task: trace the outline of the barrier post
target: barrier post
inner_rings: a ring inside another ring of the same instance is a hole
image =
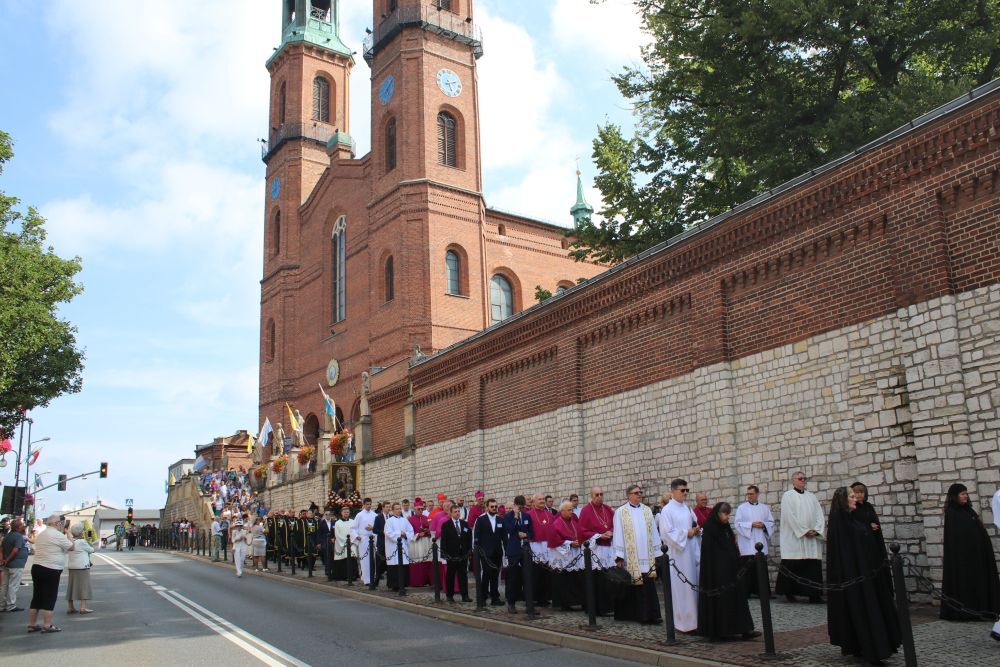
[[[666,633],[666,639],[664,643],[667,645],[675,645],[678,643],[676,637],[674,622],[669,555],[667,545],[662,545],[663,565],[661,576],[664,596],[664,621]]]
[[[368,552],[369,566],[369,589],[373,591],[376,590],[376,581],[375,577],[376,571],[376,560],[375,539],[375,535],[369,535],[369,548]]]
[[[405,567],[404,562],[403,538],[401,535],[397,540],[397,569],[396,573],[398,592],[401,597],[406,595],[405,583],[406,581],[406,572],[403,568]]]
[[[352,551],[352,543],[349,535],[346,541],[347,574],[347,586],[353,586],[353,579],[354,569],[351,565]]]
[[[588,617],[588,629],[593,629],[598,627],[596,619],[596,595],[594,577],[594,573],[592,567],[592,553],[589,542],[584,542],[583,549],[586,602]]]
[[[441,603],[441,578],[440,573],[439,550],[438,544],[436,538],[432,538],[432,578],[435,603]]]
[[[764,637],[765,649],[763,657],[768,658],[776,657],[773,623],[770,605],[770,587],[767,567],[766,556],[763,552],[763,543],[758,542],[755,546],[756,552],[755,561],[757,581],[757,588],[760,600],[762,627]]]
[[[903,571],[899,543],[894,543],[889,547],[892,554],[890,558],[896,605],[904,651],[904,663],[906,667],[917,667],[917,661],[911,622],[908,597]]]

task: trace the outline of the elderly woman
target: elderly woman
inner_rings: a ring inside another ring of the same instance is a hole
[[[51,515],[45,521],[46,529],[36,535],[34,546],[34,559],[31,571],[33,586],[33,595],[29,609],[28,631],[48,633],[62,631],[59,627],[52,625],[52,614],[58,594],[59,581],[66,562],[66,553],[74,551],[75,547],[60,515]],[[37,625],[38,611],[42,611],[43,625]]]
[[[67,556],[67,568],[69,576],[67,590],[68,614],[76,613],[85,614],[93,613],[86,606],[87,601],[93,598],[90,580],[90,554],[96,550],[84,537],[84,525],[76,524],[71,527],[70,533],[73,540],[73,549]],[[79,601],[79,611],[74,606],[74,600]]]

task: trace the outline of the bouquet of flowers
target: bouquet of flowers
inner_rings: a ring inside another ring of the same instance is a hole
[[[316,448],[311,446],[305,446],[300,448],[297,454],[297,459],[300,465],[306,465],[313,459],[316,453]]]
[[[339,509],[345,502],[344,500],[339,494],[332,490],[331,489],[328,493],[327,501],[325,505],[326,510],[334,512],[335,514],[339,514]]]
[[[285,468],[287,464],[288,460],[288,454],[282,454],[272,459],[272,471],[276,474],[280,474]]]
[[[262,480],[266,478],[267,474],[267,464],[262,464],[253,468],[253,475],[256,480]]]
[[[347,445],[350,441],[351,436],[349,432],[345,430],[342,430],[334,434],[331,438],[329,445],[330,454],[334,456],[342,456],[346,450]]]
[[[355,490],[347,497],[346,504],[355,509],[359,509],[362,507],[363,503],[359,490]]]

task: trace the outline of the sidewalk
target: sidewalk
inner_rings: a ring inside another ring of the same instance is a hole
[[[447,603],[442,591],[442,603],[434,603],[432,588],[408,588],[405,598],[386,590],[384,580],[379,591],[371,592],[358,581],[349,587],[343,582],[327,582],[321,564],[310,579],[305,571],[260,574],[245,568],[244,575],[265,576],[394,607],[546,643],[561,645],[649,664],[674,665],[720,664],[745,666],[774,665],[805,667],[847,666],[862,664],[854,658],[841,656],[839,648],[829,645],[826,629],[826,606],[773,600],[771,606],[778,659],[765,660],[763,638],[750,641],[711,643],[700,637],[677,633],[678,645],[664,646],[665,631],[663,626],[647,626],[598,617],[598,629],[588,629],[586,613],[554,611],[548,608],[535,610],[541,615],[531,621],[526,617],[521,602],[516,615],[509,614],[504,607],[487,607],[481,611],[475,611],[475,603]],[[937,620],[938,609],[922,603],[910,607],[918,664],[923,665],[962,665],[966,667],[988,667],[1000,664],[1000,644],[989,637],[990,623],[954,623]],[[759,600],[752,599],[750,608],[757,629],[761,629]],[[904,667],[902,651],[883,663],[889,667]],[[207,558],[180,552],[182,556],[210,562]]]

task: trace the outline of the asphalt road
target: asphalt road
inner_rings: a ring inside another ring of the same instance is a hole
[[[238,580],[231,571],[167,554],[142,550],[134,552],[107,552],[93,557],[93,615],[66,615],[65,574],[53,622],[64,630],[54,634],[26,633],[27,612],[0,613],[0,664],[93,665],[130,664],[283,665],[394,665],[559,666],[571,664],[575,667],[621,665],[622,661],[508,637],[263,578],[246,575]],[[28,607],[32,587],[21,587],[18,605]]]

